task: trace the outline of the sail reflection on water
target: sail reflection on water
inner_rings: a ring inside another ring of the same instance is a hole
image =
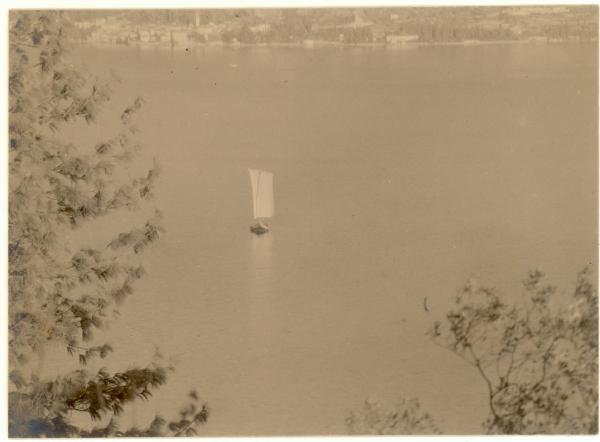
[[[278,319],[278,311],[276,306],[274,281],[272,245],[274,238],[270,235],[259,236],[251,235],[251,248],[249,260],[249,290],[246,302],[248,318],[248,331],[252,348],[259,354],[270,353],[274,344],[273,335]]]

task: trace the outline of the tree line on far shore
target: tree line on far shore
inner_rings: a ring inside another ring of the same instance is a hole
[[[285,9],[175,10],[69,11],[69,17],[75,21],[107,19],[120,23],[124,30],[133,30],[141,26],[153,26],[188,29],[191,39],[200,42],[217,41],[246,43],[298,43],[304,40],[318,40],[351,43],[363,43],[386,42],[386,35],[412,35],[421,43],[479,41],[512,41],[545,38],[550,41],[595,41],[598,37],[598,18],[596,9],[585,6],[574,6],[556,14],[535,13],[522,15],[508,13],[509,8],[496,7],[430,8],[357,8]],[[78,39],[86,40],[94,30],[102,28],[101,23],[79,31]],[[210,33],[194,30],[198,26],[203,27],[209,24],[220,26],[219,30]],[[252,30],[260,24],[264,29]]]

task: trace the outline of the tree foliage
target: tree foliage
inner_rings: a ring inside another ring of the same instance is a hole
[[[441,434],[430,414],[422,410],[418,399],[411,399],[399,398],[393,407],[384,409],[380,403],[372,399],[368,399],[364,401],[362,409],[357,413],[351,412],[346,419],[346,424],[348,432],[353,435],[428,435]]]
[[[434,341],[455,354],[473,367],[487,386],[489,418],[483,426],[489,434],[595,434],[598,430],[598,305],[597,292],[590,281],[590,271],[584,270],[578,276],[569,306],[561,306],[557,299],[557,287],[544,283],[544,275],[538,271],[531,272],[524,282],[524,296],[520,301],[512,303],[503,300],[497,290],[468,283],[457,295],[454,308],[446,317],[445,323],[436,323],[430,332]]]
[[[169,423],[158,417],[147,429],[119,430],[114,419],[130,401],[149,398],[152,390],[166,382],[167,369],[155,364],[110,374],[105,369],[93,374],[83,367],[91,358],[104,358],[113,350],[109,344],[90,345],[95,331],[104,326],[115,311],[115,307],[132,293],[134,284],[144,273],[141,256],[147,247],[159,238],[162,231],[159,212],[139,226],[132,225],[105,244],[94,244],[93,237],[84,247],[71,241],[73,232],[96,220],[139,208],[151,199],[158,169],[154,167],[137,177],[130,178],[131,165],[139,157],[140,145],[136,140],[135,115],[143,106],[143,99],[137,98],[116,116],[120,127],[117,133],[93,145],[72,143],[63,134],[71,124],[92,124],[111,96],[110,85],[70,65],[65,58],[69,26],[60,12],[19,11],[10,14],[9,126],[9,378],[9,431],[12,436],[177,435],[190,435],[209,415],[205,405],[199,406],[197,394],[190,395],[191,405],[183,411],[179,419]],[[61,345],[81,363],[82,368],[50,380],[40,380],[27,364],[47,347]],[[73,413],[82,413],[96,420],[109,418],[109,424],[87,433],[70,422]]]

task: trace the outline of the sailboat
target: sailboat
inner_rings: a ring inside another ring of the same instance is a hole
[[[252,190],[253,206],[253,211],[254,219],[259,221],[250,227],[250,231],[257,235],[261,235],[270,231],[269,224],[264,220],[272,217],[274,213],[273,180],[273,173],[261,170],[253,169],[249,169],[250,178]]]

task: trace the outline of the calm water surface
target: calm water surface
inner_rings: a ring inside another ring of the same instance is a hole
[[[146,149],[158,158],[163,172],[155,201],[164,213],[167,234],[147,255],[147,274],[108,335],[116,346],[115,360],[147,362],[157,346],[178,364],[169,384],[127,418],[139,424],[157,409],[173,412],[189,388],[195,386],[213,410],[205,435],[268,435],[344,433],[344,417],[370,395],[388,404],[399,395],[418,397],[447,433],[476,433],[485,414],[485,386],[469,366],[431,343],[424,334],[430,324],[449,310],[456,289],[473,276],[512,294],[529,268],[541,267],[557,282],[569,288],[577,270],[596,259],[597,46],[587,45],[543,46],[509,45],[478,47],[447,47],[395,50],[360,48],[297,49],[293,48],[202,49],[173,51],[106,48],[77,50],[73,57],[102,74],[112,68],[122,79],[115,87],[116,105],[124,96],[142,95],[148,103],[137,124]],[[272,233],[259,238],[248,233],[252,213],[248,167],[274,171],[276,208]],[[428,297],[431,314],[423,310],[423,298]]]

